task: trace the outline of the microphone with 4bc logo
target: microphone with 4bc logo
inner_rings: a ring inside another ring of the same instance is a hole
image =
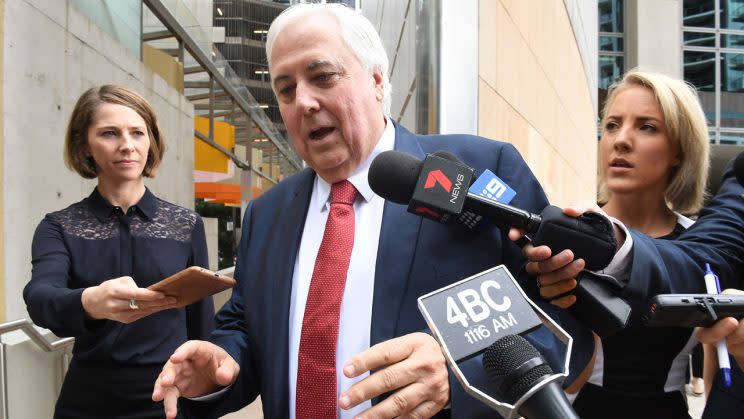
[[[468,393],[495,409],[506,418],[519,417],[553,419],[571,419],[578,418],[564,395],[559,382],[566,374],[554,374],[551,368],[534,347],[521,335],[529,332],[544,324],[566,344],[567,350],[564,372],[567,370],[572,341],[569,335],[527,297],[506,268],[501,265],[418,298],[419,308],[435,336],[441,344],[450,368]],[[483,366],[491,380],[498,388],[497,394],[490,394],[485,390],[472,385],[459,367],[459,363],[485,351]]]

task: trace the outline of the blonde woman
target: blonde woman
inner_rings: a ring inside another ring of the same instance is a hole
[[[706,120],[695,90],[685,82],[657,73],[632,70],[611,87],[603,110],[602,133],[599,150],[599,198],[603,210],[629,227],[655,238],[674,239],[693,223],[683,215],[697,212],[702,206],[708,169],[709,145]],[[646,308],[645,290],[635,290],[629,285],[623,295],[633,306],[633,316],[624,330],[600,342],[592,375],[575,400],[574,406],[581,417],[624,418],[689,418],[684,388],[689,354],[696,342],[691,329],[677,328],[647,328],[639,318]],[[554,284],[542,283],[541,295],[548,300],[568,290],[565,282]],[[564,297],[553,302],[561,306],[571,305],[571,301]]]

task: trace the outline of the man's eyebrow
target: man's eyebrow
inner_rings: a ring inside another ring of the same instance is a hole
[[[320,60],[315,60],[310,63],[306,66],[305,71],[308,72],[316,70],[320,68],[327,67],[334,67],[338,66],[333,62],[328,60],[322,60],[318,59]],[[280,83],[290,79],[291,77],[287,75],[280,75],[275,77],[272,82],[275,87]]]
[[[275,77],[273,80],[273,85],[276,87],[278,83],[282,82],[289,79],[290,77],[287,75],[282,75]]]
[[[317,69],[321,67],[330,66],[335,66],[333,65],[335,64],[330,61],[326,60],[315,60],[308,65],[306,69],[307,71],[311,71]]]

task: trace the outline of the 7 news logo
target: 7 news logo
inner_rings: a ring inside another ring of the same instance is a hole
[[[452,183],[442,171],[437,169],[430,172],[427,177],[424,188],[429,189],[433,188],[438,183],[442,188],[448,192],[450,192],[452,185]]]
[[[468,188],[473,175],[473,169],[456,162],[445,159],[435,155],[427,155],[424,161],[411,198],[409,202],[409,212],[445,223],[462,212]]]
[[[441,170],[437,169],[428,173],[424,188],[425,189],[429,189],[433,188],[438,184],[446,191],[451,194],[450,203],[455,204],[459,196],[465,176],[459,172],[457,175],[454,184],[454,189],[453,187],[453,183]]]

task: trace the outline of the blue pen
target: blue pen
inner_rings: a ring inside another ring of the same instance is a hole
[[[718,361],[722,376],[724,387],[731,387],[731,377],[729,357],[725,340],[718,341],[716,345]],[[712,271],[709,264],[705,264],[705,274],[704,276],[707,294],[720,294],[720,286],[718,278]]]

